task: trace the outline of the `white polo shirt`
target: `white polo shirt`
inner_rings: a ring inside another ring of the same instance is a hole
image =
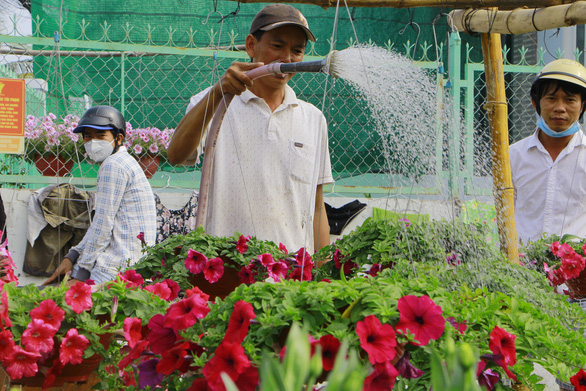
[[[293,90],[286,85],[284,101],[273,113],[264,100],[247,90],[239,96],[234,97],[225,116],[218,136],[210,186],[206,232],[218,236],[232,236],[235,231],[261,239],[285,244],[289,251],[296,251],[303,246],[313,253],[313,218],[317,185],[333,182],[328,144],[327,123],[321,111],[311,104],[297,99]],[[204,97],[208,89],[191,98],[187,112]]]
[[[525,243],[529,240],[535,241],[541,237],[543,233],[560,235],[571,234],[586,238],[586,138],[580,129],[572,138],[569,143],[554,162],[549,154],[539,140],[537,131],[532,135],[510,146],[510,156],[513,185],[515,189],[515,214],[517,230],[519,240]]]

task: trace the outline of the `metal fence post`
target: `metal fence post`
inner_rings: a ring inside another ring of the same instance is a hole
[[[451,84],[450,92],[451,104],[451,117],[448,124],[448,137],[449,175],[450,193],[453,198],[459,196],[460,184],[460,123],[461,85],[461,39],[458,32],[452,32],[449,38],[448,63],[449,80]]]
[[[121,93],[120,97],[121,101],[120,107],[120,111],[123,116],[125,115],[125,52],[123,51],[122,50],[120,58],[121,64],[121,77],[120,81],[121,89]]]

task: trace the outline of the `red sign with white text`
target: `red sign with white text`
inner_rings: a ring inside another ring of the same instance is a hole
[[[24,153],[24,128],[25,106],[25,81],[22,79],[0,79],[0,153]]]

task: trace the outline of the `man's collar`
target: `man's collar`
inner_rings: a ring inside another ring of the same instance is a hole
[[[570,146],[573,148],[579,145],[586,146],[586,137],[581,129],[573,135],[568,144]],[[527,150],[537,146],[542,145],[538,138],[540,129],[538,127],[535,132],[530,137],[526,146]]]
[[[296,106],[299,104],[295,93],[291,87],[286,84],[284,88],[285,90],[285,95],[283,100],[282,105],[289,105]],[[246,104],[253,99],[262,99],[247,89],[240,95],[241,100]]]

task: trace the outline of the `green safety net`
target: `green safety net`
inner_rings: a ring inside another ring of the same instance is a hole
[[[213,83],[234,59],[171,55],[125,57],[123,70],[119,57],[68,57],[34,56],[34,76],[49,81],[48,110],[57,114],[72,113],[80,115],[83,111],[83,96],[89,97],[92,104],[106,104],[123,109],[125,117],[136,127],[174,128],[183,116],[190,97]],[[253,17],[265,4],[243,4],[223,0],[129,0],[123,1],[101,0],[39,0],[32,3],[33,20],[41,20],[36,35],[55,37],[55,41],[64,39],[202,48],[211,45],[230,46],[243,44]],[[294,5],[305,15],[313,32],[318,39],[310,54],[326,56],[334,36],[339,51],[353,42],[370,43],[383,46],[392,44],[393,49],[402,53],[409,51],[413,58],[426,61],[435,60],[436,36],[438,45],[447,43],[447,17],[436,18],[449,9],[434,8],[396,9],[386,8],[340,8],[337,30],[333,31],[336,8],[322,9],[319,5]],[[336,178],[388,171],[380,146],[380,140],[373,129],[362,102],[348,103],[356,99],[351,89],[341,83],[327,90],[323,75],[297,75],[292,86],[300,98],[324,109],[330,128],[330,151],[335,158],[333,168]],[[463,41],[471,43],[472,54],[481,55],[478,37],[462,36]],[[53,47],[34,47],[47,50],[59,47],[56,41]],[[406,47],[418,43],[416,52]],[[324,94],[328,94],[328,100],[324,108]],[[100,50],[104,48],[88,49],[87,44],[82,50]],[[422,45],[432,49],[424,51]]]

